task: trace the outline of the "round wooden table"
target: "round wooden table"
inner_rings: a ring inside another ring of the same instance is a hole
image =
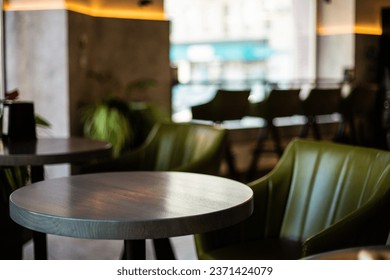
[[[55,164],[80,162],[103,157],[111,156],[111,144],[105,142],[83,138],[44,138],[33,141],[24,141],[8,142],[0,141],[0,165],[5,166],[24,166],[28,165],[35,166],[42,166],[48,164]]]
[[[44,165],[53,164],[84,162],[90,160],[111,157],[112,153],[112,145],[106,142],[93,140],[84,138],[78,138],[42,138],[30,141],[13,141],[7,142],[0,139],[0,166],[31,166],[31,181],[36,182],[44,180]],[[47,259],[46,239],[46,235],[35,232],[33,232],[34,244],[34,253],[36,259]]]
[[[101,239],[116,239],[125,240],[125,258],[130,259],[145,259],[145,239],[164,238],[205,232],[222,228],[235,224],[249,217],[253,210],[253,192],[249,187],[236,181],[216,176],[179,172],[114,172],[71,176],[39,182],[17,190],[10,195],[10,216],[16,223],[33,230],[51,234],[80,238]]]

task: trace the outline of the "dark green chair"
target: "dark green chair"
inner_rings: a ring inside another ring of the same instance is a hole
[[[219,127],[200,124],[186,123],[159,123],[154,126],[143,144],[137,149],[126,153],[117,158],[103,161],[86,165],[81,169],[81,173],[105,172],[116,171],[175,171],[190,172],[216,175],[219,171],[221,159],[226,143],[226,131]]]
[[[226,130],[219,127],[199,124],[185,123],[161,123],[154,126],[143,145],[136,150],[127,153],[117,158],[84,166],[81,170],[82,173],[125,171],[174,171],[200,173],[205,174],[218,175],[222,158],[226,143]],[[175,258],[170,244],[168,239],[156,239],[154,242],[157,259],[171,259]]]
[[[254,192],[254,211],[252,216],[241,224],[223,230],[196,235],[195,239],[197,252],[199,259],[297,259],[327,251],[351,247],[385,244],[390,231],[390,152],[373,149],[319,141],[295,140],[289,144],[277,165],[269,174],[249,184]]]

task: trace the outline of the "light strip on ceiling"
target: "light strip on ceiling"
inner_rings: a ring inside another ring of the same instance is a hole
[[[150,9],[149,7],[147,8],[132,9],[127,7],[123,7],[122,9],[117,7],[113,8],[108,7],[93,7],[93,5],[74,3],[71,1],[40,1],[35,2],[31,1],[32,2],[23,4],[21,3],[17,4],[11,3],[13,4],[8,3],[4,5],[4,10],[12,11],[21,10],[19,11],[32,10],[55,10],[66,9],[71,11],[80,13],[95,17],[119,18],[130,19],[159,20],[166,20],[164,13],[162,11]]]
[[[375,26],[361,25],[358,25],[354,26],[329,26],[325,27],[319,26],[317,29],[317,34],[325,36],[326,35],[346,35],[351,34],[372,35],[381,35],[382,31],[380,27]]]
[[[39,10],[49,10],[64,9],[66,8],[65,4],[61,1],[41,1],[41,2],[34,3],[36,2],[26,3],[13,3],[5,2],[3,8],[6,11],[12,11]]]
[[[357,34],[374,35],[381,35],[382,33],[382,29],[380,27],[374,26],[370,26],[358,25],[354,27],[356,35]]]
[[[113,8],[106,7],[108,8],[96,8],[84,5],[73,3],[67,3],[66,8],[71,11],[89,15],[95,17],[121,18],[134,19],[157,20],[165,20],[164,13],[157,11],[145,11],[141,8],[138,10]]]

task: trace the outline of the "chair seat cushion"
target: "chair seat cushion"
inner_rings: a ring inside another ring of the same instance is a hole
[[[301,258],[301,248],[302,243],[298,241],[294,241],[285,239],[268,239],[257,241],[237,244],[208,252],[208,253],[200,255],[198,259],[211,260],[237,260],[285,260],[292,260]]]

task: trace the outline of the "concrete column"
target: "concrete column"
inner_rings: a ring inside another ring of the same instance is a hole
[[[170,110],[170,90],[171,82],[169,58],[169,22],[160,18],[163,14],[163,0],[153,1],[153,5],[139,8],[137,0],[125,1],[121,0],[109,1],[88,1],[76,0],[67,2],[59,0],[46,2],[53,6],[49,9],[31,10],[36,5],[41,5],[41,1],[28,1],[10,0],[9,4],[10,8],[6,13],[6,63],[7,91],[18,89],[22,100],[33,100],[35,107],[35,111],[51,123],[52,128],[44,133],[54,136],[81,135],[79,111],[81,105],[112,95],[123,95],[127,85],[139,79],[154,79],[158,82],[155,88],[132,93],[128,100],[152,101]],[[115,86],[104,85],[99,81],[91,79],[91,72],[107,75],[117,82]],[[139,19],[125,18],[126,16],[143,18]],[[142,19],[150,16],[153,20]]]

